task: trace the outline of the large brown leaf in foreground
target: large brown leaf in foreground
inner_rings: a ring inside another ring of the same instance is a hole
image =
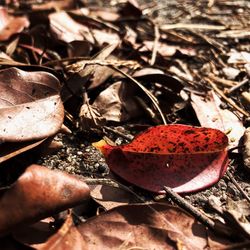
[[[31,223],[55,214],[58,212],[81,203],[89,197],[90,192],[86,183],[74,177],[62,172],[50,170],[48,168],[37,165],[31,165],[8,190],[2,191],[0,198],[0,235],[6,234],[12,230],[27,223]]]
[[[149,129],[140,134],[130,143],[126,145],[114,147],[106,144],[93,144],[102,151],[109,166],[112,171],[127,181],[147,190],[160,193],[164,192],[163,186],[167,186],[172,188],[179,193],[184,193],[196,191],[203,189],[215,183],[222,177],[226,170],[228,161],[226,148],[228,143],[227,136],[220,131],[215,129],[194,127],[185,125],[161,125]]]
[[[13,67],[9,69],[5,69],[0,71],[0,140],[12,142],[41,139],[53,135],[60,129],[63,122],[64,114],[64,110],[60,95],[59,97],[60,85],[58,79],[51,74],[42,71],[36,72],[26,72]]]
[[[217,238],[213,242],[207,239],[208,234],[207,229],[193,218],[178,208],[158,203],[160,204],[142,204],[121,206],[95,217],[76,227],[72,224],[72,220],[68,219],[58,233],[51,237],[41,249],[50,249],[57,250],[61,249],[94,250],[118,249],[122,250],[129,249],[156,249],[158,250],[175,249],[196,250],[212,248],[225,246],[222,240]]]

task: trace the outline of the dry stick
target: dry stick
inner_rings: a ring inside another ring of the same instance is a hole
[[[104,130],[106,130],[118,135],[123,138],[129,141],[131,141],[134,137],[131,135],[127,135],[115,129],[107,127],[108,126],[103,126]]]
[[[228,176],[230,180],[236,187],[246,199],[250,204],[250,197],[248,195],[241,187],[237,182],[233,176],[230,172],[227,172],[227,176]]]
[[[226,93],[228,95],[230,95],[237,90],[243,86],[250,81],[248,80],[250,79],[245,79],[238,84],[231,87]]]
[[[179,206],[190,213],[192,215],[198,220],[202,223],[209,227],[210,229],[215,230],[215,223],[210,219],[200,212],[193,206],[190,204],[183,198],[171,189],[170,187],[164,186],[164,190],[165,190],[167,195]]]
[[[108,66],[110,67],[121,74],[129,79],[139,87],[142,89],[152,102],[159,113],[163,122],[164,126],[165,124],[166,126],[167,122],[157,102],[157,100],[154,95],[139,82],[131,76],[121,70],[115,66],[111,65]]]
[[[158,49],[158,45],[160,37],[159,27],[155,24],[154,27],[154,31],[155,37],[153,47],[152,56],[150,61],[150,65],[154,65],[155,63],[156,58]]]
[[[205,77],[205,80],[210,84],[217,94],[219,94],[221,98],[222,98],[229,104],[238,111],[242,114],[247,117],[249,117],[250,115],[249,113],[238,106],[234,101],[229,98],[214,84],[209,78]]]

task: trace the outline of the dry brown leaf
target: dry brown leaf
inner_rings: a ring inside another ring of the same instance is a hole
[[[96,186],[92,186],[91,189],[91,196],[96,202],[102,206],[107,210],[117,207],[121,205],[125,205],[133,203],[135,203],[135,199],[134,195],[133,195],[127,191],[123,190],[124,189],[108,186],[102,185],[98,185]]]
[[[28,21],[27,17],[18,17],[10,16],[6,8],[0,6],[0,41],[4,41],[9,39],[14,34],[22,32],[25,27],[26,29],[29,25],[29,19]]]
[[[48,168],[37,165],[31,165],[26,170],[9,189],[4,190],[0,198],[0,235],[6,234],[19,226],[37,221],[74,206],[81,203],[85,200],[89,198],[89,188],[86,183],[73,176],[71,176],[63,172],[48,169]]]
[[[76,96],[82,95],[83,91],[84,88],[88,89],[89,85],[92,85],[89,82],[90,77],[94,74],[101,71],[103,67],[98,65],[89,65],[85,66],[79,66],[83,69],[79,70],[76,70],[73,75],[69,78],[66,85],[67,87],[63,88],[61,94],[63,100],[66,101],[71,97],[73,92]],[[94,58],[94,59],[99,60],[103,60],[107,58],[116,48],[119,45],[116,43],[107,46],[98,53]],[[81,65],[81,61],[77,63]]]
[[[0,71],[0,90],[1,94],[0,101],[0,129],[1,133],[0,138],[1,141],[16,142],[31,140],[38,140],[55,134],[62,126],[64,115],[64,108],[59,94],[60,86],[58,79],[51,74],[42,71],[34,72],[26,72],[16,68],[10,68]]]
[[[58,232],[51,237],[48,241],[43,244],[36,244],[36,249],[41,250],[68,250],[66,249],[75,250],[82,250],[86,249],[85,246],[84,241],[80,233],[75,226],[73,221],[71,215],[69,215],[66,220],[62,227],[58,230]]]
[[[132,249],[136,248],[141,249],[184,249],[197,250],[204,249],[207,245],[206,232],[206,228],[184,212],[181,209],[167,205],[158,203],[159,204],[141,204],[122,206],[112,209],[100,215],[88,220],[87,222],[80,225],[78,229],[82,236],[84,244],[84,249],[106,250],[107,249]],[[223,246],[217,240],[217,246]]]
[[[101,126],[105,124],[105,119],[101,116],[96,108],[91,106],[92,105],[83,104],[81,107],[79,116],[80,120],[80,126],[82,130],[87,130]]]
[[[193,93],[191,93],[192,106],[194,109],[201,126],[218,129],[226,133],[229,138],[229,142],[230,148],[234,147],[238,145],[240,139],[244,133],[245,129],[242,123],[236,115],[227,109],[221,109],[220,106],[221,102],[218,96],[212,91],[207,93],[205,98],[197,95]]]
[[[136,91],[134,87],[125,83],[120,82],[116,82],[101,92],[94,102],[93,105],[105,119],[109,121],[113,121],[117,122],[126,121],[132,118],[137,117],[140,113],[140,109],[134,98],[134,94]]]
[[[70,17],[66,12],[62,11],[60,12],[56,12],[49,15],[50,25],[51,31],[55,36],[58,39],[67,43],[78,40],[85,40],[91,43],[94,43],[95,41],[88,27],[77,22]]]
[[[250,222],[248,219],[250,215],[250,206],[248,201],[246,200],[241,200],[236,202],[231,199],[228,196],[227,200],[227,204],[223,210],[223,215],[222,215],[226,222],[230,224],[233,229],[234,230],[242,236],[245,236],[246,238],[250,238]]]

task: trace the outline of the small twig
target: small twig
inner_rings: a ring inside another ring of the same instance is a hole
[[[250,204],[250,197],[248,195],[241,187],[230,172],[227,172],[227,176],[228,176],[230,180],[236,187],[246,199]]]
[[[230,95],[237,90],[243,86],[250,81],[248,80],[250,79],[244,79],[244,80],[240,82],[240,83],[234,86],[233,86],[228,90],[226,92],[227,95]]]
[[[200,24],[196,23],[198,24],[181,23],[178,23],[174,24],[167,24],[163,25],[160,27],[162,30],[183,29],[192,30],[196,29],[203,30],[224,30],[227,28],[224,26],[220,25],[216,25]]]
[[[127,140],[127,141],[131,141],[133,138],[133,136],[131,135],[127,135],[115,129],[105,126],[103,126],[103,129],[111,132],[116,134],[121,137]]]
[[[156,58],[158,49],[158,45],[160,37],[159,27],[155,24],[154,27],[154,33],[155,37],[153,47],[152,56],[150,61],[150,65],[154,65],[155,63]]]
[[[209,72],[208,77],[217,83],[218,83],[224,86],[225,87],[230,87],[230,88],[235,86],[235,82],[230,80],[224,79],[216,76],[212,73],[210,73]]]
[[[219,94],[221,98],[222,98],[234,108],[242,114],[247,117],[249,117],[250,115],[249,113],[238,106],[234,101],[229,98],[214,84],[210,79],[206,77],[205,80],[210,84],[217,94]]]
[[[195,208],[195,207],[190,204],[183,198],[175,192],[169,187],[164,186],[164,190],[165,190],[167,195],[179,206],[188,212],[192,215],[198,220],[202,223],[209,227],[210,229],[215,230],[215,223],[210,219],[202,213]]]

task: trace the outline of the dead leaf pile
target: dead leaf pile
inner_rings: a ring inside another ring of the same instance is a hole
[[[250,92],[249,85],[250,69],[249,24],[250,5],[245,1],[148,1],[144,0],[108,1],[49,1],[28,1],[16,0],[12,1],[1,1],[0,8],[0,229],[0,245],[5,249],[196,249],[247,249],[249,245],[249,179],[250,146],[249,137]],[[92,143],[101,139],[99,143]]]

